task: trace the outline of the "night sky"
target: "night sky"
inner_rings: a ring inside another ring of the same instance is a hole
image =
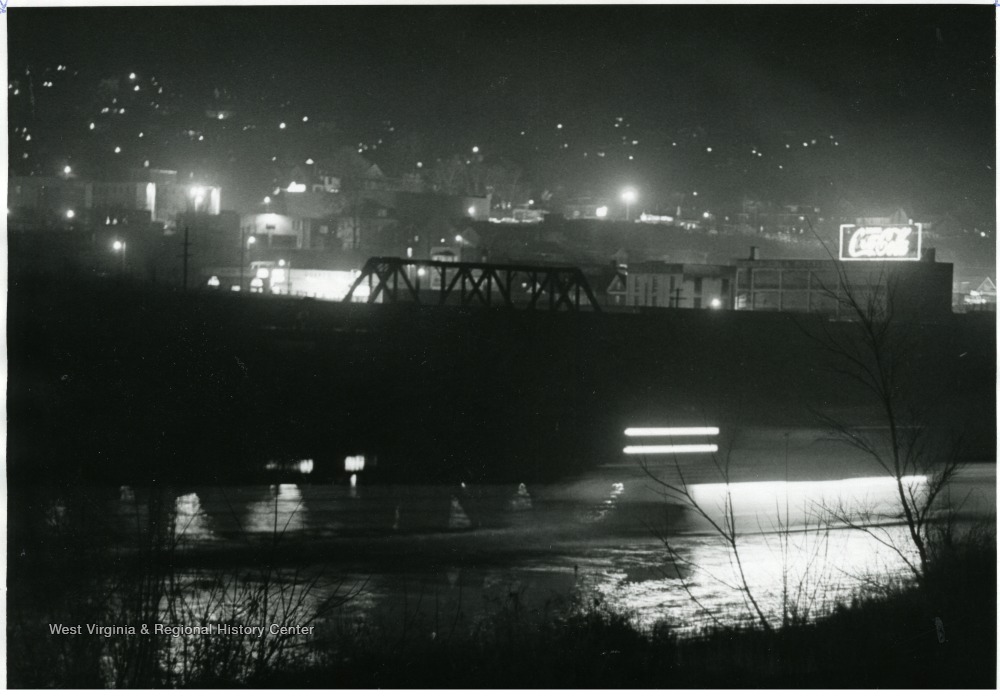
[[[994,9],[988,6],[421,7],[9,9],[11,166],[18,173],[43,172],[71,159],[85,171],[144,164],[192,170],[224,181],[232,205],[267,192],[276,164],[348,144],[393,175],[479,147],[482,158],[520,167],[535,189],[581,195],[602,193],[636,182],[653,206],[656,191],[699,191],[704,200],[726,202],[745,194],[781,202],[826,204],[845,198],[863,205],[902,205],[936,214],[963,208],[992,221],[995,195]],[[96,86],[109,76],[124,80],[131,71],[163,88],[155,117],[150,102],[130,104],[129,115],[88,132],[88,122],[103,118]],[[220,100],[233,107],[244,130],[210,131],[203,111]],[[32,70],[34,106],[12,89],[28,86],[24,70]],[[183,128],[205,136],[197,146],[176,139]],[[19,149],[22,127],[35,136]],[[293,126],[278,132],[281,120]]]

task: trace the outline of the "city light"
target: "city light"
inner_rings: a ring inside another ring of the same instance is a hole
[[[718,446],[713,444],[695,444],[691,445],[660,445],[638,446],[626,446],[623,450],[624,454],[634,455],[637,454],[677,454],[700,453],[713,453],[718,451]]]
[[[292,181],[287,188],[287,193],[304,193],[306,190],[306,185]]]
[[[255,236],[252,235],[247,238],[247,244],[248,246],[253,244],[257,242]]]
[[[346,456],[344,467],[346,472],[359,472],[364,470],[365,466],[365,459],[364,455]]]
[[[112,245],[112,249],[117,252],[123,250],[125,245],[122,241],[118,240],[114,240]]]
[[[263,200],[263,202],[266,206],[267,205],[271,203],[271,197],[269,196],[265,196]]]
[[[67,165],[63,167],[63,172],[66,176],[67,175],[71,174],[72,170],[71,166]]]
[[[608,213],[608,206],[601,206],[597,208],[595,212],[597,217],[601,218],[605,218]]]
[[[460,235],[456,235],[455,238],[455,242],[461,244],[463,241],[463,237]]]
[[[713,298],[710,303],[710,307],[713,309],[717,309],[721,308],[722,304],[721,300],[718,298]]]
[[[718,435],[720,431],[718,427],[628,427],[624,432],[627,437],[653,437],[658,436],[671,437],[694,436],[713,436]]]
[[[220,279],[216,276],[212,276],[207,280],[207,285],[210,287],[216,288],[220,286]]]
[[[73,219],[75,216],[75,211],[71,209],[68,209],[65,214],[67,219]]]
[[[470,216],[474,216],[475,214],[475,208],[473,207],[469,207],[468,210],[468,215]]]
[[[622,191],[621,196],[626,205],[626,212],[625,216],[626,220],[631,219],[630,211],[631,205],[637,201],[638,196],[636,191],[631,188],[627,188]]]
[[[478,153],[479,151],[479,147],[477,146],[473,146],[472,148],[472,152],[474,153]]]

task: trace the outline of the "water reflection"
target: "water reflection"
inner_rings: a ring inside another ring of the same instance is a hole
[[[471,527],[471,522],[460,502],[456,496],[451,497],[448,525],[448,529],[466,529]]]
[[[664,505],[641,476],[632,477],[622,469],[608,469],[568,483],[521,486],[365,486],[355,499],[346,485],[207,487],[163,499],[187,548],[226,550],[239,565],[241,544],[289,531],[280,544],[294,548],[301,543],[303,558],[327,563],[330,583],[346,578],[365,582],[365,592],[343,608],[346,617],[391,620],[396,612],[413,612],[414,602],[440,608],[437,621],[452,621],[454,612],[470,623],[515,596],[526,607],[543,608],[567,593],[588,599],[600,594],[607,603],[631,613],[644,626],[663,619],[683,631],[706,625],[713,615],[729,618],[746,614],[730,550],[695,513]],[[872,533],[850,529],[828,514],[832,511],[849,512],[856,523],[868,515],[890,524],[896,519],[898,493],[892,478],[868,478],[825,481],[778,481],[691,485],[692,496],[705,512],[719,516],[730,497],[734,509],[742,565],[748,584],[768,615],[777,621],[792,608],[820,615],[874,578],[884,581],[907,575],[906,562],[883,542],[908,550],[906,527],[881,525]],[[148,526],[150,491],[124,488],[105,491],[103,500],[121,539],[135,540]],[[952,499],[964,502],[966,491],[984,491],[984,506],[995,507],[995,467],[991,464],[970,472]],[[80,518],[72,498],[63,503],[55,492],[35,511],[41,527],[58,535],[41,521]],[[192,607],[207,608],[203,595],[213,582],[211,570],[191,572]],[[903,483],[920,496],[927,482],[913,478]],[[664,535],[677,554],[672,558],[654,532]],[[233,612],[237,606],[226,600],[217,612]]]
[[[687,530],[661,530],[667,539],[660,553],[660,577],[635,578],[626,563],[597,582],[594,587],[621,609],[634,613],[643,625],[665,620],[679,629],[692,629],[716,616],[721,619],[744,618],[750,615],[743,581],[771,622],[780,623],[783,617],[823,614],[868,583],[886,583],[908,573],[917,556],[905,526],[899,525],[898,489],[890,476],[827,481],[786,482],[782,481],[692,485],[689,490],[694,501],[715,524],[724,525],[727,506],[731,506],[737,538],[737,553],[718,535],[712,533],[712,524],[702,516],[691,514]],[[906,478],[902,484],[918,498],[926,491],[926,477]],[[852,526],[871,521],[878,523],[861,531]]]
[[[528,491],[526,484],[520,483],[516,495],[511,499],[510,506],[511,510],[516,511],[525,511],[532,508],[532,501],[530,493]]]
[[[898,518],[900,508],[896,481],[890,477],[864,477],[827,481],[779,481],[699,484],[691,485],[690,492],[696,503],[711,516],[722,512],[727,495],[731,498],[734,515],[750,526],[743,532],[763,532],[824,522],[833,523],[848,520],[884,520]],[[903,477],[902,486],[918,500],[926,490],[926,476]]]
[[[243,529],[248,533],[265,533],[280,534],[284,532],[297,532],[305,530],[308,524],[307,511],[299,487],[295,484],[270,485],[266,497],[251,504]]]
[[[786,616],[820,616],[830,611],[837,602],[849,600],[852,594],[870,584],[885,584],[908,574],[906,563],[898,554],[863,531],[850,529],[814,529],[785,534],[749,535],[739,538],[739,558],[748,587],[770,621],[778,623]],[[677,542],[676,555],[672,562],[664,550],[634,567],[648,571],[655,569],[653,578],[631,577],[628,565],[612,570],[595,580],[594,587],[616,607],[632,614],[639,623],[647,627],[662,621],[681,631],[694,630],[716,618],[723,622],[753,618],[741,588],[739,571],[730,548],[721,539],[698,536]],[[885,532],[903,550],[907,549],[906,530],[897,526]]]
[[[215,539],[207,516],[202,508],[199,496],[193,492],[178,496],[175,500],[174,531],[176,539],[186,542],[211,540]]]
[[[590,518],[593,522],[599,522],[605,520],[608,516],[614,512],[619,498],[624,494],[625,488],[623,482],[617,482],[612,484],[610,494],[608,498],[603,500],[591,513]]]

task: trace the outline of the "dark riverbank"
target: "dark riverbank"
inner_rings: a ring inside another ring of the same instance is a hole
[[[850,325],[779,313],[672,311],[639,314],[515,312],[452,308],[346,305],[302,300],[199,293],[184,294],[112,281],[62,280],[36,276],[11,278],[9,301],[9,474],[11,481],[210,482],[263,480],[267,461],[313,458],[317,481],[343,477],[343,457],[365,452],[367,481],[546,481],[620,458],[622,428],[638,423],[720,424],[729,431],[738,426],[815,425],[815,409],[865,422],[864,400],[831,369],[836,367],[805,333],[826,326],[849,333]],[[977,316],[953,316],[941,324],[915,325],[912,358],[915,394],[937,428],[963,435],[968,458],[990,460],[995,449],[995,342],[993,322]]]

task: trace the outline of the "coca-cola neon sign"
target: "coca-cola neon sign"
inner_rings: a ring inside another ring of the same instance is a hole
[[[841,225],[840,230],[840,261],[866,260],[903,261],[919,261],[921,257],[922,227],[920,222],[912,225],[874,226]]]

